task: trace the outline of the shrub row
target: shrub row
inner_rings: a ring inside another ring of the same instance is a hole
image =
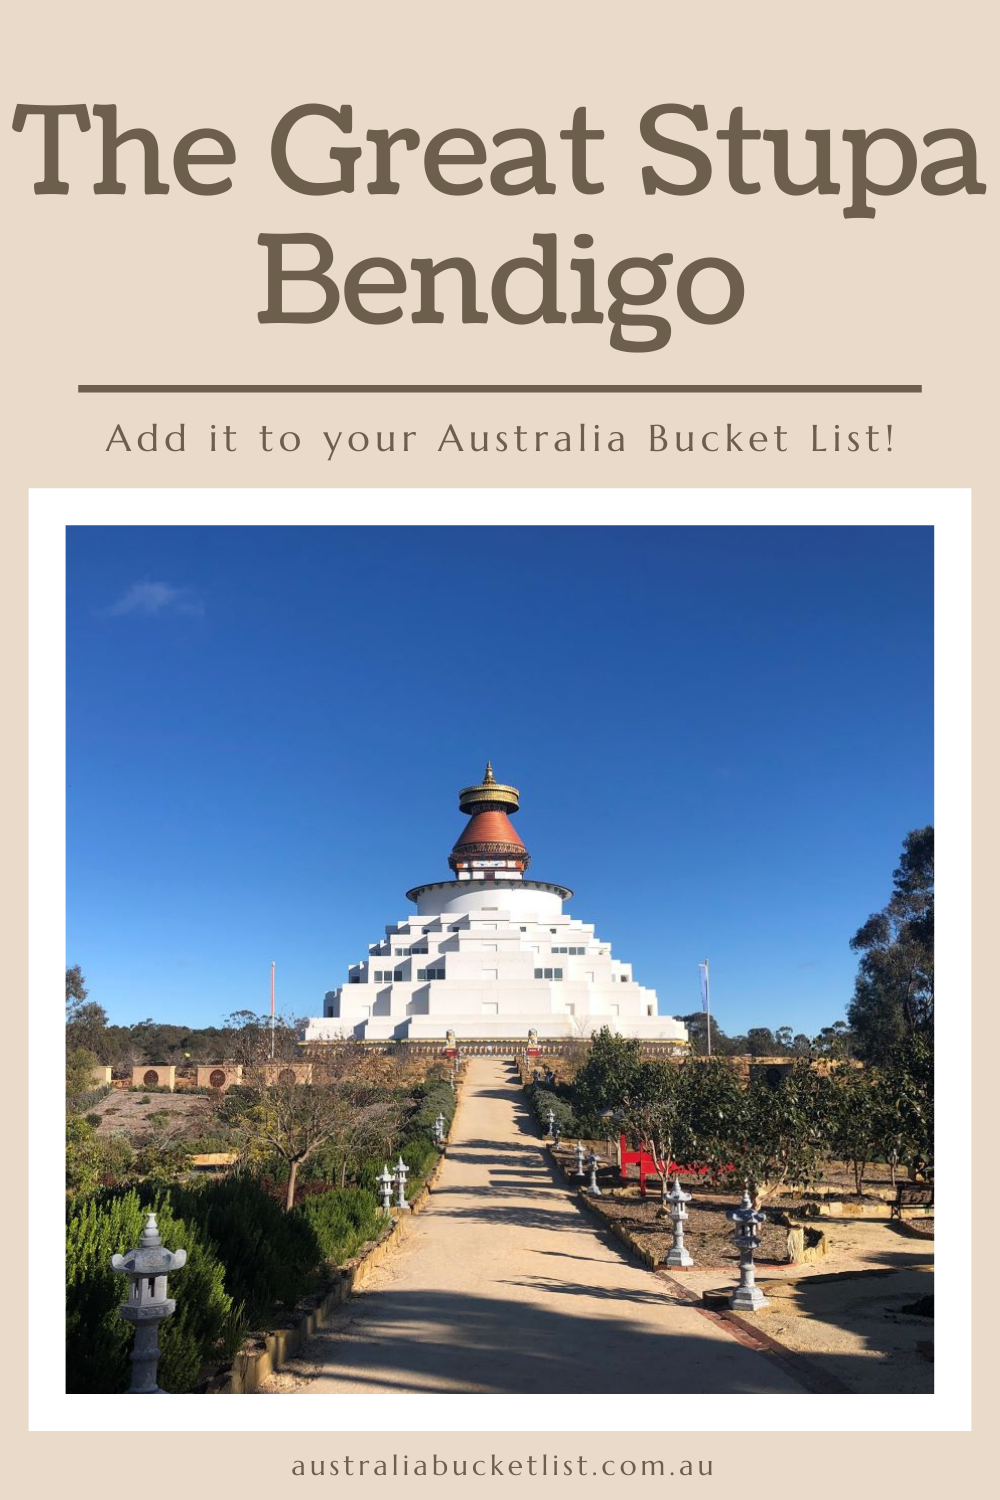
[[[576,1138],[580,1133],[579,1124],[571,1104],[566,1099],[537,1083],[533,1083],[528,1086],[529,1101],[541,1129],[547,1129],[549,1111],[551,1107],[556,1122],[562,1135]]]
[[[103,1101],[112,1091],[111,1085],[104,1084],[81,1092],[67,1099],[67,1109],[68,1113],[84,1114],[95,1105]]]
[[[137,1247],[148,1211],[157,1213],[161,1236],[170,1249],[186,1248],[189,1260],[170,1287],[178,1309],[161,1327],[160,1383],[167,1391],[190,1391],[204,1365],[233,1356],[248,1328],[261,1327],[317,1286],[326,1270],[358,1253],[364,1242],[377,1238],[384,1224],[374,1194],[360,1189],[320,1192],[289,1214],[259,1185],[244,1175],[197,1186],[105,1190],[71,1203],[67,1228],[67,1391],[116,1393],[128,1388],[131,1330],[117,1312],[128,1290],[127,1279],[111,1270],[111,1256]]]
[[[348,1188],[340,1191],[334,1190],[307,1197],[297,1212],[311,1227],[324,1258],[330,1266],[339,1265],[356,1255],[366,1243],[379,1237],[387,1222],[381,1213],[375,1194],[361,1188]]]

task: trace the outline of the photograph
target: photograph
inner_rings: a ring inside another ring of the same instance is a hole
[[[54,1212],[65,1195],[65,1393],[289,1396],[932,1395],[934,1385],[934,1086],[935,526],[923,524],[520,524],[481,490],[475,524],[160,524],[65,525],[65,1181],[40,1188]]]

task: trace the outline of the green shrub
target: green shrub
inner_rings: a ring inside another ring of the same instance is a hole
[[[356,1164],[355,1173],[355,1179],[358,1186],[372,1193],[378,1197],[380,1192],[377,1181],[384,1167],[388,1165],[391,1171],[399,1152],[377,1157],[364,1158]]]
[[[297,1213],[287,1213],[257,1182],[243,1174],[234,1174],[223,1181],[172,1187],[169,1195],[174,1211],[193,1224],[212,1242],[225,1268],[226,1288],[236,1303],[242,1303],[253,1326],[260,1326],[276,1310],[292,1307],[315,1283],[323,1256],[311,1224]]]
[[[366,1242],[377,1239],[386,1223],[373,1193],[359,1188],[348,1188],[341,1190],[333,1190],[308,1197],[295,1212],[307,1222],[315,1236],[325,1260],[331,1265],[339,1265],[356,1254]]]
[[[444,1079],[432,1079],[416,1087],[414,1094],[414,1107],[404,1127],[404,1138],[409,1139],[422,1134],[432,1141],[434,1124],[439,1114],[443,1114],[447,1128],[455,1114],[456,1098],[449,1084]]]
[[[111,1255],[137,1248],[149,1209],[157,1213],[161,1236],[168,1249],[185,1248],[189,1258],[169,1287],[177,1299],[177,1311],[161,1326],[158,1383],[170,1393],[191,1390],[203,1365],[230,1352],[235,1333],[233,1301],[225,1290],[223,1266],[198,1230],[174,1215],[162,1192],[151,1197],[132,1191],[101,1193],[72,1206],[67,1226],[67,1392],[72,1393],[118,1393],[128,1389],[132,1329],[117,1312],[129,1289],[128,1278],[111,1270]]]
[[[163,1146],[153,1143],[145,1143],[138,1148],[135,1158],[135,1167],[139,1176],[165,1184],[173,1182],[187,1169],[189,1162],[189,1152],[185,1143],[173,1142]]]
[[[91,1090],[93,1079],[93,1071],[98,1062],[97,1054],[85,1047],[75,1047],[68,1050],[66,1058],[66,1069],[65,1076],[67,1101],[71,1100]]]
[[[230,1152],[239,1149],[239,1141],[229,1132],[200,1136],[186,1141],[186,1149],[192,1155]]]
[[[121,1182],[130,1172],[134,1164],[134,1153],[127,1136],[119,1133],[109,1136],[97,1138],[95,1143],[98,1154],[98,1170],[100,1178],[106,1181],[110,1178],[113,1184]]]
[[[67,1117],[65,1137],[65,1178],[67,1190],[71,1192],[91,1191],[97,1186],[99,1171],[99,1150],[94,1137],[94,1127],[81,1116],[72,1114]]]
[[[528,1090],[530,1103],[539,1125],[543,1130],[547,1129],[549,1108],[553,1110],[555,1120],[562,1135],[577,1138],[581,1133],[581,1128],[573,1109],[567,1100],[537,1084],[531,1084]]]
[[[432,1078],[417,1087],[413,1094],[414,1106],[403,1128],[401,1153],[405,1164],[412,1170],[408,1185],[408,1193],[412,1194],[427,1175],[438,1158],[438,1151],[434,1138],[434,1126],[439,1115],[443,1115],[446,1133],[453,1118],[457,1100],[449,1084],[443,1079]]]
[[[407,1191],[410,1195],[419,1185],[420,1181],[426,1177],[439,1156],[438,1150],[432,1141],[423,1136],[418,1136],[407,1142],[403,1147],[401,1153],[404,1164],[410,1168],[410,1176],[407,1183]]]

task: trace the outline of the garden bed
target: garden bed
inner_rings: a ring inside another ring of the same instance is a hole
[[[671,1220],[659,1216],[660,1200],[649,1196],[643,1201],[635,1188],[607,1190],[602,1183],[602,1198],[589,1200],[595,1211],[618,1230],[624,1231],[650,1265],[663,1264],[673,1239]],[[684,1225],[685,1241],[698,1266],[727,1267],[738,1262],[738,1255],[732,1238],[735,1226],[726,1217],[726,1212],[737,1206],[735,1200],[694,1194],[687,1207],[688,1219]],[[756,1256],[757,1265],[788,1264],[788,1227],[770,1217],[758,1230],[762,1244]]]
[[[605,1161],[599,1166],[598,1181],[603,1196],[586,1200],[621,1239],[652,1267],[664,1262],[672,1241],[672,1222],[660,1214],[661,1202],[658,1185],[641,1198],[637,1182],[621,1183],[618,1167]],[[693,1181],[683,1181],[684,1189],[692,1194],[685,1226],[685,1241],[699,1267],[728,1267],[739,1261],[732,1237],[735,1226],[725,1215],[738,1206],[738,1195],[732,1190],[706,1190]],[[773,1202],[764,1202],[765,1221],[758,1231],[762,1243],[755,1259],[760,1266],[786,1265],[793,1261],[813,1261],[825,1255],[827,1246],[822,1231],[801,1221],[808,1217],[808,1206],[800,1195],[784,1194]],[[580,1187],[582,1181],[575,1176],[575,1151],[560,1150],[551,1154],[571,1186]],[[794,1225],[800,1234],[794,1242],[789,1231]]]

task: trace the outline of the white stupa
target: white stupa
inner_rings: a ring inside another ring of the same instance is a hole
[[[594,927],[566,914],[562,909],[573,893],[563,886],[525,878],[531,858],[509,818],[519,807],[519,789],[496,782],[489,763],[482,782],[459,792],[459,809],[471,817],[448,859],[454,878],[415,887],[406,893],[417,914],[385,928],[385,940],[369,948],[368,958],[350,968],[347,983],[326,994],[323,1017],[309,1019],[305,1040],[445,1039],[449,1031],[467,1040],[524,1039],[534,1030],[540,1039],[585,1036],[605,1025],[621,1034],[645,1039],[686,1040],[687,1030],[678,1020],[658,1014],[656,993],[634,981],[630,965],[612,956],[610,944],[596,937]]]

